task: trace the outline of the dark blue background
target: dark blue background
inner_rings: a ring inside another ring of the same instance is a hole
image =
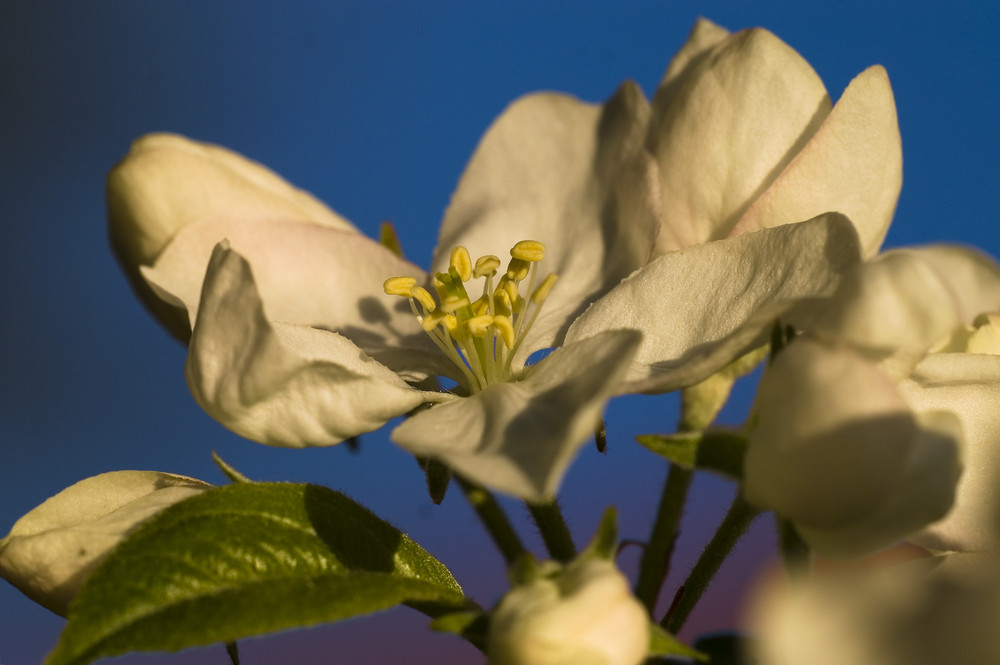
[[[960,3],[843,1],[835,3],[771,2],[440,2],[256,2],[153,1],[18,2],[0,11],[0,409],[0,533],[48,496],[86,476],[114,469],[157,469],[223,482],[209,458],[213,449],[253,478],[318,481],[347,492],[404,529],[446,562],[480,603],[491,604],[504,587],[501,561],[457,494],[437,508],[427,499],[419,469],[380,432],[364,438],[360,456],[339,448],[296,451],[264,448],[233,436],[199,411],[183,380],[184,350],[160,329],[133,298],[107,247],[103,203],[103,176],[142,132],[167,130],[222,144],[260,161],[314,193],[370,234],[384,218],[395,222],[409,257],[426,265],[449,195],[481,133],[511,99],[539,88],[566,91],[591,101],[604,100],[625,77],[635,79],[650,94],[699,13],[731,29],[763,24],[811,61],[836,99],[851,78],[871,63],[885,64],[894,86],[903,136],[905,184],[889,246],[953,239],[998,253],[998,97],[1000,10],[993,0]],[[635,433],[673,429],[677,401],[663,397],[620,399],[608,411],[610,450],[603,458],[588,446],[572,469],[562,495],[579,540],[589,536],[605,504],[619,505],[624,537],[645,537],[665,470],[661,463],[630,440]],[[245,642],[244,663],[480,662],[478,653],[453,638],[426,635],[423,616],[404,609],[380,617]],[[63,622],[0,583],[0,663],[37,663],[54,642]],[[770,557],[770,524],[760,522],[692,621],[691,632],[734,625],[746,579]],[[731,487],[711,478],[697,482],[674,575],[682,577],[729,501]],[[121,663],[225,663],[225,654],[216,647],[175,656],[128,656]],[[724,418],[737,424],[746,410],[748,389]],[[517,504],[509,506],[527,538],[535,535]],[[621,559],[626,569],[636,563],[634,549]]]

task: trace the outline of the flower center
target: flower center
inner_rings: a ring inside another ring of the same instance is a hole
[[[411,277],[394,277],[385,281],[384,289],[387,294],[408,298],[414,314],[426,333],[462,372],[465,386],[474,394],[489,385],[513,379],[510,363],[538,315],[544,301],[556,280],[556,274],[550,273],[536,287],[536,266],[544,258],[545,246],[538,241],[522,240],[513,246],[506,272],[496,279],[501,260],[493,255],[482,256],[473,263],[467,248],[459,246],[452,249],[448,271],[435,273],[432,284],[438,299]],[[466,282],[474,278],[483,279],[483,294],[473,302],[466,289]],[[527,282],[526,298],[521,296],[521,282]]]

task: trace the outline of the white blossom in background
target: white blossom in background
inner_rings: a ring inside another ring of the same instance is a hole
[[[863,556],[909,536],[927,543],[919,534],[924,527],[945,517],[956,500],[956,484],[961,480],[956,518],[947,520],[950,528],[996,532],[997,526],[979,516],[994,513],[994,502],[987,503],[997,431],[990,401],[997,390],[994,355],[930,353],[974,321],[978,313],[1000,308],[1000,270],[992,260],[970,250],[939,246],[888,252],[845,276],[831,300],[803,304],[789,314],[789,321],[806,332],[783,350],[763,377],[758,390],[746,462],[744,490],[749,501],[791,520],[805,540],[820,554],[836,558]],[[956,527],[962,522],[977,522],[978,526]]]
[[[149,471],[117,471],[105,473],[80,481],[50,498],[17,521],[7,536],[0,540],[0,575],[30,598],[58,614],[65,615],[69,604],[88,576],[126,536],[141,524],[168,506],[209,489],[211,485],[185,476]]]
[[[584,665],[637,665],[644,661],[650,644],[649,619],[645,609],[633,595],[628,580],[611,561],[594,558],[581,558],[554,572],[542,575],[533,581],[513,588],[501,600],[490,619],[488,654],[491,665],[562,665],[571,663]]]
[[[751,603],[747,622],[755,637],[754,662],[763,665],[939,665],[950,662],[959,665],[992,665],[1000,661],[1000,635],[995,622],[1000,613],[1000,564],[995,553],[985,554],[955,554],[877,569],[820,575],[791,587],[783,580],[772,579]]]
[[[833,108],[820,80],[800,56],[771,33],[758,29],[733,34],[702,20],[671,64],[651,104],[631,82],[600,106],[551,92],[526,96],[510,105],[488,130],[468,164],[444,218],[429,273],[402,259],[263,167],[224,149],[169,135],[144,136],[108,179],[111,236],[120,260],[155,314],[182,338],[191,335],[186,375],[193,394],[204,410],[235,432],[262,443],[294,447],[335,444],[426,405],[392,433],[395,442],[416,454],[436,457],[474,480],[526,498],[549,498],[612,394],[672,390],[699,381],[763,342],[772,319],[798,299],[830,292],[840,274],[877,249],[890,221],[900,186],[901,161],[895,109],[886,74],[878,66],[860,74]],[[523,240],[545,248],[534,261],[514,255]],[[456,390],[434,391],[430,377],[445,377],[458,383]],[[532,367],[524,364],[533,351],[558,349]],[[510,250],[514,262],[507,272],[493,272]]]

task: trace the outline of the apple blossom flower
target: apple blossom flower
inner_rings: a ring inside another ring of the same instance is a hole
[[[990,665],[1000,660],[1000,634],[996,629],[996,618],[1000,612],[1000,577],[996,553],[983,554],[953,554],[872,569],[818,575],[791,587],[775,578],[764,584],[751,603],[747,621],[755,636],[752,659],[761,665],[841,665],[848,662],[869,665],[939,665],[946,662],[967,665]]]
[[[36,602],[61,615],[65,615],[69,604],[90,574],[129,533],[156,514],[171,505],[210,488],[210,484],[180,475],[148,471],[117,471],[102,474],[82,480],[60,492],[29,512],[16,522],[7,536],[0,540],[0,575]]]
[[[648,614],[632,593],[628,581],[612,562],[597,558],[580,558],[561,568],[557,566],[532,581],[516,586],[503,597],[491,617],[488,647],[490,665],[555,665],[567,663],[586,663],[592,665],[637,665],[645,660],[650,641]]]
[[[524,497],[547,498],[613,393],[672,390],[699,381],[763,341],[772,319],[798,299],[829,292],[841,273],[878,247],[892,214],[900,183],[899,139],[891,91],[880,67],[862,73],[832,110],[822,83],[801,57],[770,33],[757,29],[733,35],[702,21],[673,62],[651,105],[631,82],[600,106],[552,93],[530,95],[514,102],[487,131],[466,169],[445,215],[429,273],[397,256],[271,172],[231,152],[171,135],[144,136],[108,178],[111,235],[126,272],[142,277],[137,289],[166,324],[192,330],[186,378],[199,405],[234,432],[263,443],[293,447],[335,444],[426,405],[392,433],[395,442],[415,454],[437,457],[473,479]],[[430,377],[446,377],[458,385],[453,391],[430,390]],[[540,262],[517,256],[525,241],[538,245]],[[532,352],[558,349],[535,365],[525,365]],[[513,262],[506,273],[494,273],[509,248]]]
[[[942,246],[887,252],[845,276],[830,300],[800,303],[786,319],[806,332],[782,351],[760,381],[746,461],[744,490],[749,501],[791,520],[804,539],[820,553],[830,557],[861,556],[921,531],[925,526],[946,516],[952,506],[963,465],[961,450],[964,440],[966,473],[971,479],[961,504],[980,505],[994,472],[991,468],[996,428],[990,412],[997,390],[995,357],[966,354],[927,354],[973,320],[978,312],[1000,308],[1000,268],[986,257],[969,250]],[[959,521],[979,522],[981,512],[996,513],[992,502],[989,507],[963,509],[939,535],[953,528],[968,533],[970,526],[957,527]],[[978,529],[996,534],[996,527]]]

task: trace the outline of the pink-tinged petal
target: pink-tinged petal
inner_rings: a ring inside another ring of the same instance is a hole
[[[560,277],[522,348],[522,355],[558,344],[570,321],[593,299],[649,260],[658,225],[655,167],[642,147],[650,108],[637,85],[628,81],[603,105],[587,104],[567,95],[531,94],[512,103],[486,132],[464,172],[443,221],[433,265],[435,270],[446,270],[452,247],[465,245],[474,259],[483,255],[497,255],[506,266],[511,247],[520,240],[538,240],[546,246],[546,256],[539,266],[542,275],[553,271]],[[470,288],[477,298],[481,287]]]
[[[666,81],[668,91],[656,95],[648,142],[659,166],[662,200],[662,227],[657,246],[659,254],[727,236],[750,204],[764,191],[814,134],[830,111],[830,100],[819,77],[802,57],[770,32],[759,28],[732,34],[693,58],[680,75]],[[795,221],[807,219],[826,210],[821,210]],[[717,40],[717,33],[705,41]]]
[[[410,388],[398,375],[374,360],[344,336],[307,326],[268,322],[248,262],[237,253],[221,245],[214,251],[206,277],[201,309],[192,336],[186,368],[188,384],[197,402],[214,418],[238,434],[267,445],[298,447],[330,445],[369,431],[435,397]]]
[[[939,353],[929,355],[916,368],[910,380],[903,381],[899,386],[900,392],[914,410],[946,410],[958,416],[964,431],[964,471],[958,485],[954,507],[944,519],[931,525],[912,541],[941,550],[974,551],[996,550],[1000,545],[1000,495],[996,492],[1000,484],[1000,356],[966,353]]]
[[[944,515],[950,508],[961,467],[958,443],[961,437],[957,419],[949,414],[931,414],[916,420],[892,380],[873,364],[852,349],[828,347],[807,337],[794,341],[777,358],[761,380],[754,410],[756,417],[745,461],[744,491],[749,502],[792,520],[810,546],[831,559],[862,556],[887,546]]]
[[[605,402],[616,390],[641,336],[635,331],[618,329],[557,349],[531,369],[527,378],[519,382],[496,384],[468,398],[452,401],[418,413],[393,431],[392,440],[414,454],[439,458],[459,473],[479,483],[530,500],[544,500],[555,495],[564,472],[580,447],[594,431]]]
[[[745,213],[732,232],[737,234],[807,219],[826,211],[837,211],[849,217],[856,225],[866,257],[875,256],[883,241],[894,213],[902,182],[902,151],[895,104],[886,70],[880,66],[872,66],[856,77],[810,141]]]
[[[170,307],[160,302],[139,276],[139,267],[151,265],[174,236],[189,225],[208,220],[238,220],[248,223],[276,220],[297,221],[348,231],[355,230],[353,226],[311,195],[294,187],[265,167],[225,148],[195,141],[174,134],[151,134],[134,141],[129,154],[108,174],[106,192],[111,243],[121,265],[139,294],[157,317],[178,337],[186,339],[190,331],[185,329],[183,317]]]
[[[808,221],[691,247],[662,255],[629,277],[593,305],[570,327],[566,343],[588,337],[606,329],[633,328],[643,332],[643,342],[632,363],[627,391],[662,392],[695,384],[765,341],[774,320],[800,299],[830,293],[839,277],[859,262],[858,238],[850,221],[835,213]]]
[[[209,489],[211,485],[186,476],[149,471],[117,471],[102,474],[80,481],[47,500],[16,522],[9,535],[0,540],[0,575],[35,601],[60,615],[65,615],[67,607],[89,575],[117,544],[142,523],[170,505]]]
[[[170,293],[186,305],[192,322],[197,318],[205,271],[215,245],[223,239],[253,266],[254,279],[269,320],[318,328],[339,333],[407,379],[421,380],[428,372],[447,375],[455,370],[421,329],[406,299],[384,294],[383,281],[394,276],[412,276],[422,283],[427,278],[420,268],[400,258],[371,239],[357,233],[293,221],[246,222],[242,220],[219,220],[191,225],[179,233],[158,258],[153,268],[142,272],[165,301]]]

